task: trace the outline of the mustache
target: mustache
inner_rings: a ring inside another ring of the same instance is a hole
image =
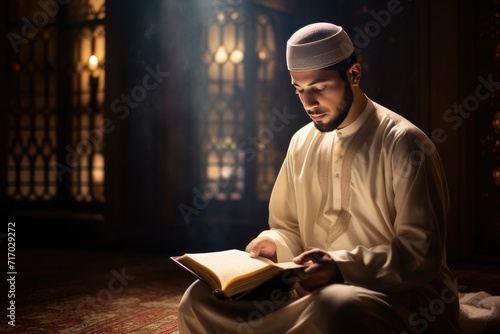
[[[308,115],[312,116],[316,115],[320,115],[326,113],[326,111],[315,109],[317,110],[307,110]]]

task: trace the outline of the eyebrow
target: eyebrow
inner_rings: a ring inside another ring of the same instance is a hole
[[[318,83],[320,83],[328,81],[326,78],[319,78],[314,80],[308,84],[307,85],[308,87],[314,85]],[[296,83],[292,82],[292,85],[296,87],[302,87]]]

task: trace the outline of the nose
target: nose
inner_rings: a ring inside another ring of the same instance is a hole
[[[319,104],[314,93],[315,92],[303,92],[301,96],[301,101],[305,110],[308,111],[310,111],[316,108]]]

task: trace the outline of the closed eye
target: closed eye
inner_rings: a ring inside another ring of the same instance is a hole
[[[312,89],[313,91],[318,93],[322,92],[326,90],[326,86],[321,86],[323,87],[313,87]],[[295,92],[295,94],[299,94],[304,92],[304,89],[296,89]]]
[[[326,88],[326,86],[321,86],[323,87],[315,87],[312,89],[316,92],[321,92],[325,90]]]

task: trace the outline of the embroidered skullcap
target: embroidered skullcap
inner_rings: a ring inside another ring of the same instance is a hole
[[[287,42],[286,56],[287,66],[290,71],[306,71],[320,69],[339,63],[350,56],[354,51],[353,43],[345,31],[339,26],[329,23],[320,22],[308,25],[300,29],[293,34]]]

